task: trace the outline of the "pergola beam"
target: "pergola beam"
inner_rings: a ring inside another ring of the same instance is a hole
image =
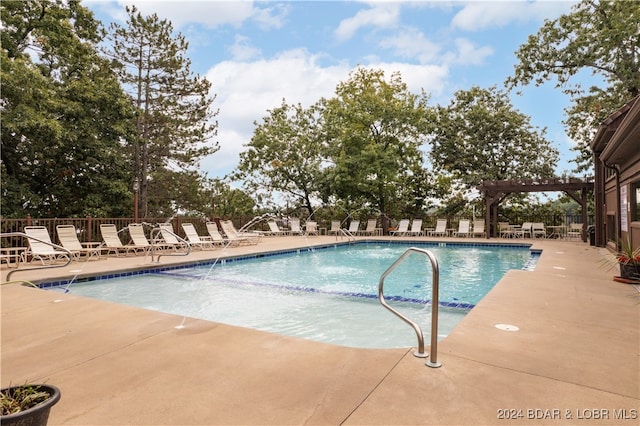
[[[588,218],[587,213],[587,192],[594,189],[594,182],[591,180],[584,180],[576,178],[549,178],[547,179],[532,179],[500,181],[486,181],[478,187],[478,190],[483,193],[486,203],[486,221],[489,225],[489,229],[487,233],[487,237],[497,237],[497,228],[498,206],[508,195],[514,192],[564,192],[581,205],[582,212],[581,216],[583,225],[582,234],[582,240],[586,241],[587,235],[586,231]]]

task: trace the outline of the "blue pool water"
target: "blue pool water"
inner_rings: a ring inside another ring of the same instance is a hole
[[[242,260],[220,260],[214,264],[155,272],[148,274],[71,284],[70,290],[75,294],[176,314],[348,346],[378,348],[416,346],[414,330],[380,306],[377,297],[378,283],[381,275],[410,245],[394,243],[367,243],[351,245],[339,245]],[[427,245],[411,244],[431,251],[438,260],[440,272],[440,295],[439,336],[443,338],[509,269],[530,268],[535,259],[527,246],[505,247],[474,245],[433,244]],[[430,327],[430,310],[432,271],[427,257],[413,253],[385,279],[385,295],[392,305],[421,325],[427,340]]]

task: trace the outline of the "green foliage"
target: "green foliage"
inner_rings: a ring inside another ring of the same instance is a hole
[[[420,148],[424,142],[430,121],[431,112],[425,95],[419,96],[410,92],[398,73],[393,73],[387,81],[383,71],[358,68],[350,74],[349,80],[338,85],[335,98],[323,100],[327,154],[330,165],[327,169],[326,191],[352,206],[369,205],[385,213],[388,206],[398,200],[398,189],[413,184],[418,186],[407,190],[426,194],[428,182],[420,178],[427,176],[422,173],[423,153]]]
[[[556,78],[556,87],[571,96],[574,105],[566,111],[568,117],[565,123],[569,136],[578,143],[579,156],[576,160],[579,171],[590,168],[589,144],[600,124],[614,111],[640,92],[640,32],[637,27],[640,20],[640,1],[608,1],[584,0],[573,6],[572,12],[557,19],[546,21],[537,34],[531,35],[516,53],[519,63],[515,68],[514,75],[508,78],[506,84],[511,87],[533,83],[540,85],[552,78]],[[587,90],[578,84],[575,77],[582,71],[589,71],[603,80],[603,88],[592,87]]]
[[[576,153],[576,157],[571,161],[576,164],[575,173],[586,172],[593,169],[593,154],[590,148],[590,144],[601,124],[616,110],[630,100],[627,89],[618,84],[604,90],[596,87],[589,88],[589,93],[575,98],[572,106],[567,109],[567,117],[564,122],[568,134],[577,144],[571,149]]]
[[[209,210],[211,196],[211,192],[203,189],[206,188],[206,180],[196,171],[185,170],[180,172],[169,169],[162,173],[154,174],[154,179],[148,180],[148,192],[155,195],[149,198],[148,203],[148,210],[154,212],[154,217],[171,217],[179,211],[187,211],[193,214],[197,212],[205,212]]]
[[[0,53],[3,114],[2,121],[2,197],[3,215],[8,217],[41,216],[80,216],[99,208],[109,214],[121,213],[129,193],[110,183],[126,178],[127,157],[123,154],[120,142],[129,132],[128,121],[132,116],[132,110],[107,62],[98,56],[95,45],[101,35],[99,24],[88,10],[75,1],[64,2],[60,1],[5,1],[1,6],[3,48]],[[29,55],[26,51],[37,52],[37,56]]]
[[[126,28],[114,23],[110,28],[111,50],[108,54],[112,57],[121,81],[133,100],[136,108],[135,136],[127,141],[133,146],[133,176],[140,184],[140,211],[143,216],[167,215],[173,210],[189,207],[197,195],[195,184],[199,179],[195,171],[200,159],[219,150],[217,142],[210,141],[217,133],[217,122],[213,121],[218,112],[211,109],[215,98],[209,96],[210,82],[190,71],[191,60],[184,56],[189,45],[181,34],[173,35],[173,27],[169,21],[159,19],[156,14],[144,17],[133,7],[127,7],[128,19]],[[170,185],[179,185],[170,191],[174,205],[169,208],[165,201]]]
[[[431,210],[438,207],[443,199],[445,199],[450,195],[452,190],[449,181],[440,176],[427,168],[423,167],[414,169],[411,173],[406,173],[395,190],[394,196],[391,203],[386,207],[386,214],[394,218],[417,217],[423,217]]]
[[[328,220],[358,214],[361,220],[378,213],[394,217],[418,217],[433,211],[449,215],[469,213],[468,191],[483,180],[552,176],[558,153],[545,138],[545,130],[532,127],[528,118],[514,109],[504,93],[494,88],[460,91],[447,107],[429,108],[427,95],[411,93],[397,72],[386,78],[383,71],[358,68],[336,87],[335,95],[308,108],[283,102],[259,122],[232,178],[245,181],[245,190],[233,189],[223,182],[211,182],[197,170],[199,159],[218,150],[218,142],[211,142],[217,131],[209,81],[191,73],[186,41],[181,34],[174,35],[171,23],[154,15],[144,17],[131,6],[125,28],[115,24],[110,28],[111,48],[106,59],[95,48],[106,32],[79,0],[4,0],[1,5],[0,52],[2,112],[0,178],[3,216],[125,216],[132,213],[132,181],[140,181],[140,214],[169,217],[177,212],[208,215],[214,202],[217,216],[251,215],[285,201],[289,210],[304,218],[316,212]],[[638,2],[582,2],[574,7],[573,13],[546,23],[517,53],[520,62],[508,85],[540,83],[552,78],[575,100],[566,123],[570,135],[579,143],[579,166],[592,162],[587,147],[597,126],[632,95],[638,93],[640,74],[638,70]],[[585,68],[604,78],[607,87],[583,89],[571,83],[574,75]],[[510,196],[507,207],[517,216],[532,208],[525,197]],[[323,201],[334,206],[320,209],[313,205]],[[430,153],[434,170],[426,162]],[[274,191],[285,197],[275,201]]]
[[[255,201],[248,193],[236,188],[232,188],[226,183],[219,181],[213,181],[213,194],[215,206],[212,216],[227,218],[231,218],[245,216],[253,216],[255,212]]]
[[[568,216],[580,216],[582,211],[580,204],[575,201],[575,200],[565,193],[563,193],[555,200],[551,200],[548,204],[558,211],[563,215]],[[587,215],[594,215],[595,207],[595,203],[593,198],[588,198],[587,203]]]
[[[431,154],[434,164],[437,168],[449,173],[469,189],[478,186],[484,180],[502,180],[553,176],[558,152],[544,136],[545,130],[539,130],[531,125],[528,117],[514,109],[506,93],[495,88],[485,89],[474,87],[469,90],[456,92],[448,107],[438,107],[436,125],[434,129]]]
[[[0,414],[3,416],[20,413],[48,400],[51,396],[48,391],[41,390],[41,387],[37,385],[26,385],[12,387],[4,389],[0,393]]]
[[[237,180],[243,180],[245,185],[252,193],[263,191],[270,195],[274,190],[283,193],[287,200],[295,204],[299,203],[307,209],[309,214],[313,212],[312,199],[318,198],[322,180],[322,151],[323,141],[321,133],[321,119],[316,106],[306,109],[299,105],[287,105],[284,100],[280,107],[268,111],[269,115],[263,118],[263,123],[257,124],[252,139],[247,145],[247,150],[241,153],[239,166],[232,177]]]
[[[1,18],[3,23],[0,39],[2,43],[2,47],[8,57],[26,59],[30,56],[28,52],[38,52],[41,58],[47,58],[41,64],[42,68],[58,68],[60,63],[64,63],[64,58],[70,56],[82,56],[88,52],[93,51],[93,43],[99,42],[102,34],[99,21],[95,20],[92,13],[81,5],[79,0],[3,0],[0,9]]]
[[[171,24],[154,16],[145,18],[130,9],[130,32],[114,26],[114,50],[110,60],[100,56],[97,47],[105,32],[90,12],[75,0],[59,1],[30,0],[2,2],[2,29],[1,74],[3,111],[2,130],[2,212],[5,217],[42,216],[124,216],[131,213],[133,175],[142,182],[143,215],[146,211],[147,190],[154,195],[151,204],[153,214],[170,216],[179,209],[201,209],[207,206],[200,201],[204,179],[195,169],[200,158],[219,149],[208,140],[215,132],[217,124],[209,122],[218,113],[211,111],[212,98],[208,94],[210,82],[190,74],[189,62],[183,55],[188,45],[180,35],[173,40]],[[126,95],[113,69],[120,71],[124,88],[133,90],[131,98]],[[146,77],[138,80],[138,70]]]

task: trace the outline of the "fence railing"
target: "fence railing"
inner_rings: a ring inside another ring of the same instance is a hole
[[[47,228],[52,239],[55,240],[57,236],[56,226],[61,225],[73,225],[77,231],[78,239],[82,242],[98,242],[102,240],[100,229],[100,224],[115,224],[117,229],[127,228],[130,223],[134,223],[134,219],[130,218],[95,218],[91,217],[81,218],[34,218],[29,217],[17,219],[8,219],[2,218],[0,221],[0,233],[23,232],[25,226],[43,226]],[[181,224],[185,222],[193,223],[199,233],[206,236],[206,221],[199,217],[189,217],[177,216],[171,220],[175,233],[181,237],[185,237]],[[1,242],[3,247],[14,247],[24,243],[21,238],[8,238]],[[145,218],[137,222],[144,222],[154,224],[166,222],[168,218]],[[148,234],[151,229],[145,229]]]
[[[91,217],[79,218],[35,218],[27,217],[15,219],[0,218],[0,233],[23,232],[25,226],[37,225],[46,227],[53,240],[57,239],[56,226],[61,225],[72,225],[77,229],[79,242],[101,242],[100,224],[115,224],[118,229],[126,228],[129,224],[134,222],[134,218],[95,218]],[[536,218],[530,217],[507,218],[503,219],[513,224],[518,224],[526,222],[542,222],[546,225],[568,225],[572,223],[582,223],[581,215],[555,215],[551,217]],[[206,223],[207,219],[200,217],[176,216],[171,219],[175,233],[182,237],[186,237],[182,228],[182,223],[188,222],[193,224],[200,235],[207,235]],[[1,241],[2,247],[16,247],[25,243],[19,238],[7,238]],[[435,227],[438,217],[434,216],[423,217],[423,227]],[[245,224],[251,221],[252,217],[233,218],[234,225],[239,229]],[[145,222],[154,224],[166,222],[168,218],[148,218],[140,219],[139,222]],[[457,228],[460,219],[470,219],[466,217],[455,218],[448,218],[450,228]],[[252,228],[256,230],[269,230],[266,222],[259,222]],[[319,228],[329,229],[331,219],[317,223]],[[593,224],[594,218],[590,215],[587,224]],[[367,218],[358,218],[365,224]],[[483,218],[477,215],[478,219]]]

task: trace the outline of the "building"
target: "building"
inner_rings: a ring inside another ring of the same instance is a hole
[[[599,128],[591,146],[594,155],[595,177],[595,244],[617,250],[617,243],[629,239],[634,247],[640,247],[640,97],[639,95],[612,114]]]

